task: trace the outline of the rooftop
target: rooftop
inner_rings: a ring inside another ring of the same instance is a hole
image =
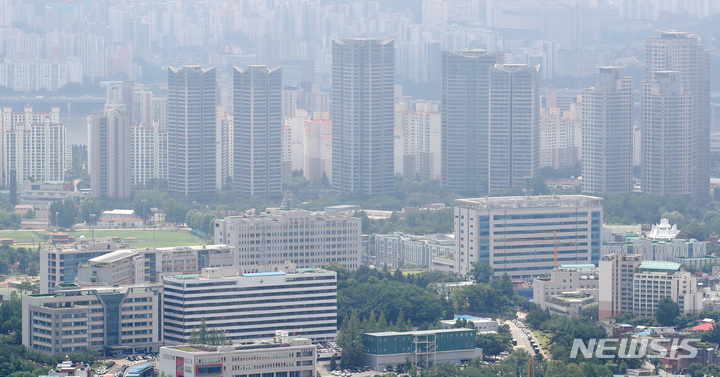
[[[642,261],[637,269],[645,270],[656,271],[668,272],[673,271],[679,271],[681,266],[679,263],[664,261]]]
[[[460,206],[473,207],[486,210],[505,209],[536,208],[561,208],[587,206],[600,206],[603,198],[584,195],[545,195],[543,196],[517,196],[495,197],[473,198],[458,199],[457,202]]]
[[[465,328],[451,328],[449,329],[442,329],[430,330],[414,331],[402,332],[390,331],[370,333],[365,333],[365,335],[374,336],[386,336],[409,335],[413,336],[418,335],[429,335],[441,333],[458,332],[466,332],[470,331],[474,332],[477,330]]]

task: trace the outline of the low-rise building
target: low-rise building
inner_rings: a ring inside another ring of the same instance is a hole
[[[137,353],[156,352],[163,340],[161,322],[163,308],[162,297],[162,285],[142,285],[121,287],[84,289],[76,286],[63,289],[50,294],[28,295],[22,297],[22,343],[30,350],[46,354],[65,354],[96,350],[104,354]]]
[[[274,377],[314,377],[316,373],[316,348],[309,339],[300,337],[288,336],[288,332],[278,331],[272,340],[246,345],[209,346],[201,345],[186,345],[160,348],[157,369],[167,377],[199,377],[211,375],[221,377],[249,377],[253,376]]]
[[[422,268],[432,268],[435,264],[435,258],[447,260],[454,254],[454,235],[448,234],[421,235],[419,236],[406,234],[399,232],[382,235],[375,235],[375,247],[376,265],[381,266],[386,265],[393,268],[401,268],[411,266]]]
[[[198,246],[181,246],[160,248],[132,249],[123,249],[92,258],[78,266],[76,282],[80,284],[103,284],[107,285],[126,284],[142,284],[146,282],[161,282],[163,276],[198,273],[204,268],[212,268],[238,266],[238,256],[234,249],[225,245],[200,245]]]
[[[498,321],[490,318],[484,318],[467,315],[458,315],[460,316],[455,316],[453,320],[445,320],[441,321],[443,328],[454,328],[458,321],[464,321],[467,323],[472,324],[477,331],[477,333],[497,333],[498,329]]]
[[[552,312],[574,316],[578,315],[582,309],[597,304],[599,293],[598,287],[599,281],[598,268],[593,265],[563,265],[552,271],[550,277],[543,277],[535,278],[533,282],[533,301],[543,309],[548,309]]]
[[[89,243],[81,243],[73,247],[66,247],[62,246],[54,247],[44,247],[40,249],[40,265],[39,269],[40,279],[40,285],[39,289],[41,294],[49,293],[55,289],[60,284],[75,284],[79,264],[86,262],[92,258],[97,257],[118,250],[118,245],[113,242],[91,242]]]
[[[445,363],[458,363],[482,356],[482,349],[475,348],[476,335],[477,331],[473,329],[461,328],[404,332],[385,332],[361,334],[363,341],[365,364],[370,366],[374,370],[380,370],[392,366],[405,363],[409,361],[414,365],[425,367],[436,364]]]

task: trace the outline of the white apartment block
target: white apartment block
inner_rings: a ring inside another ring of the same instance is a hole
[[[540,148],[540,163],[541,167],[551,167],[557,169],[572,167],[580,161],[580,155],[582,123],[580,108],[580,104],[572,104],[570,111],[564,111],[557,107],[541,109]]]
[[[677,263],[664,261],[643,261],[640,254],[615,253],[604,256],[600,263],[599,290],[599,319],[603,319],[623,313],[629,312],[644,316],[653,316],[659,300],[664,297],[669,297],[679,305],[681,313],[690,314],[699,313],[703,307],[702,299],[703,295],[697,286],[697,279],[691,274],[681,270],[681,265]]]
[[[408,177],[416,177],[420,180],[429,180],[440,179],[442,163],[441,158],[441,115],[438,104],[426,103],[415,103],[415,110],[406,112],[404,116],[404,137],[403,176]]]
[[[600,257],[601,247],[602,211],[601,198],[581,195],[537,196],[494,197],[459,199],[454,211],[455,255],[454,261],[457,273],[465,276],[472,268],[474,263],[489,263],[498,277],[506,273],[513,279],[530,280],[539,276],[549,276],[555,265],[555,250],[557,250],[557,264],[596,264]]]
[[[693,239],[652,240],[644,237],[628,238],[625,242],[617,243],[605,243],[603,246],[603,255],[607,254],[616,253],[641,254],[643,259],[647,261],[663,261],[674,262],[683,264],[683,259],[704,258],[708,257],[706,253],[706,243]]]
[[[248,345],[236,346],[216,346],[188,345],[173,347],[160,347],[157,369],[167,377],[197,377],[211,375],[221,377],[247,377],[252,376],[275,377],[314,377],[316,373],[316,347],[309,339],[292,336],[288,336],[288,332],[278,331],[272,340]]]
[[[22,344],[32,351],[48,354],[64,354],[98,350],[107,355],[120,353],[124,351],[137,352],[155,352],[162,343],[161,327],[162,309],[162,288],[159,284],[121,287],[82,289],[76,287],[58,291],[52,294],[28,295],[22,297]]]
[[[199,275],[182,275],[164,278],[164,333],[167,344],[183,344],[189,341],[192,330],[198,328],[204,319],[209,328],[221,331],[234,343],[249,343],[265,339],[272,339],[278,330],[316,340],[333,340],[337,331],[337,278],[335,272],[316,269],[298,269],[293,272],[290,264],[285,267],[277,266],[266,272],[249,272],[261,270],[248,267],[244,269],[232,268],[206,269]]]
[[[703,292],[698,290],[698,282],[695,276],[687,272],[681,271],[681,264],[672,262],[642,261],[635,271],[633,278],[633,312],[641,316],[654,316],[660,299],[664,297],[669,297],[678,304],[681,314],[693,314],[700,313],[703,308]]]
[[[221,172],[219,175],[221,182],[221,187],[225,188],[229,188],[233,186],[234,172],[234,114],[226,111],[219,112],[218,117],[219,134],[221,138],[221,161],[220,166]],[[218,108],[220,110],[224,108]]]
[[[304,134],[304,162],[303,171],[306,179],[313,181],[317,179],[322,179],[325,175],[330,183],[332,179],[332,122],[325,117],[308,120],[306,126]]]
[[[59,117],[60,107],[52,107],[51,112],[33,112],[32,107],[26,105],[23,112],[13,112],[11,107],[4,107],[1,114],[0,125],[2,132],[2,165],[3,183],[8,188],[11,181],[11,172],[15,172],[16,184],[20,185],[26,180],[32,179],[40,182],[47,181],[61,182],[65,179],[67,146],[66,142],[66,126],[60,122]]]
[[[300,267],[323,267],[331,263],[337,263],[350,269],[356,269],[360,266],[362,253],[361,238],[361,220],[350,216],[340,215],[330,215],[302,210],[288,210],[271,209],[259,215],[247,216],[233,216],[215,221],[214,239],[216,244],[224,244],[234,248],[239,255],[239,266],[279,264],[289,261]]]
[[[135,249],[121,249],[90,259],[78,265],[76,283],[83,285],[96,285],[100,284],[113,285],[142,284],[146,282],[161,282],[163,276],[200,273],[203,268],[217,268],[238,266],[238,256],[234,249],[225,245],[203,245],[201,246],[184,246],[157,248]]]
[[[441,234],[417,236],[395,232],[397,233],[382,235],[374,235],[375,247],[376,265],[381,266],[385,265],[394,268],[402,268],[408,266],[414,266],[422,268],[433,268],[436,259],[443,259],[450,260],[454,254],[454,242],[452,234],[446,235]]]
[[[131,182],[133,186],[142,186],[152,179],[167,179],[167,130],[160,130],[159,123],[156,119],[150,124],[133,124],[131,128]]]
[[[66,85],[69,82],[68,77],[82,77],[82,75],[68,73],[68,64],[65,62],[55,62],[41,59],[31,60],[27,60],[5,59],[4,63],[0,63],[0,85],[18,92],[25,92],[45,90],[50,91],[56,91]]]
[[[533,279],[533,301],[543,309],[548,309],[552,312],[574,316],[579,315],[581,310],[589,306],[597,305],[599,294],[599,271],[595,265],[590,264],[586,265],[562,265],[552,271],[549,277],[541,277]]]
[[[281,162],[282,160],[282,173],[283,181],[291,181],[293,171],[300,171],[303,169],[305,160],[304,156],[305,150],[304,142],[306,125],[309,119],[308,112],[302,109],[296,109],[292,115],[284,118],[284,125],[282,131]]]

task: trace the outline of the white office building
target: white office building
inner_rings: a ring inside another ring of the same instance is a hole
[[[162,307],[162,287],[158,285],[133,286],[81,289],[77,287],[69,287],[51,294],[27,295],[22,297],[22,344],[32,351],[48,354],[59,354],[78,353],[90,350],[97,350],[107,355],[113,354],[143,352],[155,352],[162,343],[161,321]]]
[[[167,344],[183,344],[189,341],[192,330],[198,328],[203,320],[209,328],[221,331],[234,343],[243,344],[265,339],[272,339],[278,330],[316,340],[331,340],[335,338],[337,329],[337,278],[335,272],[316,269],[302,269],[292,270],[292,265],[274,267],[264,272],[256,267],[204,269],[201,274],[185,275],[164,278],[164,333]]]
[[[513,279],[530,280],[539,276],[549,276],[551,270],[559,264],[596,264],[600,258],[601,246],[602,209],[601,198],[581,195],[549,196],[531,196],[470,198],[457,200],[454,220],[457,274],[466,275],[472,268],[474,263],[489,263],[498,277],[506,273]]]
[[[357,269],[361,262],[362,248],[360,240],[361,232],[361,219],[343,215],[330,215],[302,210],[288,210],[270,209],[260,215],[248,216],[233,216],[215,221],[215,231],[214,238],[216,244],[224,244],[235,248],[239,255],[239,262],[241,266],[280,264],[286,261],[294,263],[299,267],[323,267],[334,262],[351,269]]]
[[[253,376],[276,377],[314,377],[316,373],[316,347],[309,339],[288,335],[288,332],[278,331],[272,340],[248,345],[222,346],[188,345],[172,347],[160,347],[157,369],[167,377],[197,377],[209,375],[223,377],[246,377]]]
[[[149,124],[143,123],[137,124],[133,124],[131,128],[131,181],[132,185],[142,187],[151,180],[156,179],[167,180],[167,131],[160,129],[159,122],[156,120]]]
[[[599,276],[598,267],[591,264],[585,265],[563,265],[552,271],[550,277],[541,277],[533,279],[533,300],[542,310],[547,309],[553,313],[574,316],[578,316],[583,309],[598,304],[599,290]]]

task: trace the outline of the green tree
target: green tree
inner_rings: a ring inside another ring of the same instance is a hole
[[[680,314],[680,310],[678,304],[673,301],[670,297],[664,297],[659,300],[655,314],[655,317],[660,325],[665,326],[672,326],[676,323],[676,319]]]
[[[36,218],[36,214],[34,210],[35,209],[30,209],[23,215],[24,219],[34,219]]]
[[[360,334],[361,330],[360,322],[357,311],[354,311],[349,319],[346,317],[341,326],[337,339],[337,343],[342,349],[341,367],[343,368],[358,366],[362,364],[363,350],[363,342]]]
[[[336,356],[334,353],[331,357],[329,367],[330,371],[333,371],[337,369],[337,365]]]
[[[203,318],[200,325],[198,329],[193,329],[190,334],[189,344],[217,345],[226,345],[231,344],[231,340],[227,339],[226,334],[214,329],[209,329],[206,323],[205,318]]]
[[[492,277],[494,273],[492,268],[489,263],[474,262],[472,267],[468,275],[473,278],[476,282],[481,283],[488,283]]]
[[[87,198],[83,203],[80,210],[82,219],[86,224],[90,224],[91,221],[97,222],[102,214],[102,207],[99,201],[98,201],[93,198]],[[94,220],[92,215],[95,215]]]
[[[61,228],[71,228],[76,222],[78,215],[78,211],[74,203],[71,199],[65,199],[67,200],[53,202],[50,206],[49,210],[50,220],[51,224],[55,225]]]

